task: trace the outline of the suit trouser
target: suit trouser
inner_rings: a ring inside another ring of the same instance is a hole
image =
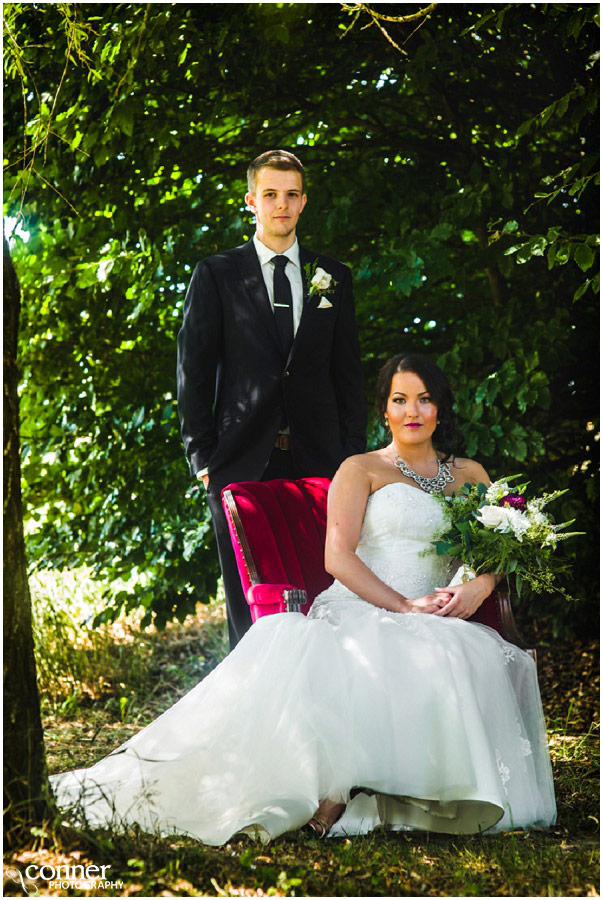
[[[252,623],[249,605],[244,595],[226,518],[222,505],[220,493],[223,486],[215,487],[210,482],[207,497],[210,508],[217,545],[225,592],[230,648],[232,650],[250,627]],[[291,452],[274,449],[267,467],[260,480],[264,481],[276,478],[297,478],[302,476],[295,472]]]

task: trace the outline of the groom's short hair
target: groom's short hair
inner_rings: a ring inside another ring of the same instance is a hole
[[[264,152],[251,162],[247,171],[248,190],[252,195],[255,190],[257,174],[261,168],[266,167],[282,170],[295,170],[301,175],[302,181],[302,194],[305,189],[305,177],[303,164],[295,155],[288,151],[277,149]]]

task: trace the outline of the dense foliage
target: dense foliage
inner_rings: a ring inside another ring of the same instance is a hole
[[[594,392],[598,327],[597,216],[598,7],[594,4],[440,4],[424,21],[386,26],[397,47],[375,26],[335,4],[84,4],[6,6],[6,213],[18,217],[30,240],[16,239],[12,249],[23,292],[21,347],[25,500],[31,516],[28,553],[36,566],[73,567],[85,561],[106,578],[108,613],[140,603],[161,622],[214,591],[217,567],[207,509],[196,485],[191,487],[179,437],[175,403],[175,343],[187,280],[197,259],[250,237],[254,225],[243,204],[245,164],[265,148],[280,146],[298,151],[309,172],[309,202],[301,220],[300,240],[352,265],[369,398],[380,361],[408,346],[438,355],[457,389],[457,408],[468,455],[477,455],[493,475],[525,471],[535,491],[570,488],[556,512],[591,536],[571,547],[581,609],[558,609],[558,625],[594,616],[597,404]],[[112,596],[111,581],[138,573],[135,591]],[[416,11],[417,6],[387,4],[388,16]],[[370,440],[383,437],[375,423]]]

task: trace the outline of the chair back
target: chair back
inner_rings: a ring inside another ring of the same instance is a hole
[[[331,584],[334,579],[324,570],[324,549],[326,532],[327,500],[330,479],[317,477],[294,480],[278,479],[262,482],[242,482],[228,485],[222,492],[222,499],[244,592],[249,601],[251,587],[262,584],[287,586],[306,591],[309,602],[301,608],[306,613],[314,598]]]

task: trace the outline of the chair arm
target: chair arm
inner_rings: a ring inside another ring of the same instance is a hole
[[[299,596],[300,592],[305,598],[297,608],[306,615],[312,603],[308,598],[306,592],[289,584],[277,584],[259,583],[251,586],[247,592],[247,601],[250,605],[252,618],[254,622],[260,617],[287,611],[288,605],[284,596],[285,592],[295,591]]]
[[[498,611],[502,627],[502,634],[504,638],[526,652],[537,662],[537,654],[535,648],[529,648],[525,640],[518,629],[515,620],[510,599],[510,594],[507,587],[498,587],[495,593]]]
[[[495,630],[507,641],[515,645],[529,654],[536,662],[536,651],[528,647],[526,642],[517,629],[513,613],[508,590],[506,586],[501,586],[488,596],[477,610],[468,620],[491,627]]]

